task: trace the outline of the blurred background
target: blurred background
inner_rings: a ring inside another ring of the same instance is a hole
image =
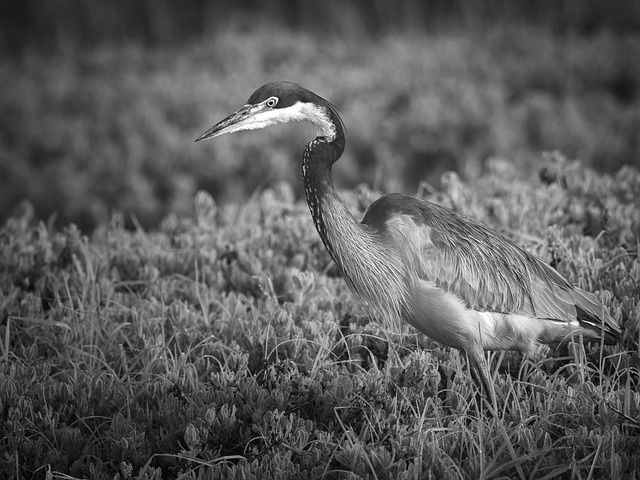
[[[244,104],[251,93],[262,84],[277,79],[298,82],[339,106],[347,127],[347,151],[333,171],[339,188],[355,188],[360,182],[382,191],[415,192],[423,179],[437,188],[442,172],[455,169],[467,181],[481,174],[489,158],[507,159],[522,176],[533,176],[540,165],[542,152],[557,149],[599,171],[612,172],[624,164],[640,165],[640,2],[621,0],[388,0],[367,1],[251,0],[118,0],[94,2],[83,0],[23,0],[0,4],[0,222],[28,199],[41,219],[54,218],[57,226],[73,222],[87,232],[109,219],[114,210],[125,212],[130,226],[155,227],[168,212],[188,213],[197,190],[209,191],[219,203],[244,201],[257,191],[286,180],[300,198],[300,156],[305,143],[314,135],[312,126],[286,126],[194,144],[193,140],[211,125]]]

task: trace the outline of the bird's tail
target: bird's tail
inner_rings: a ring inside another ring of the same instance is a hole
[[[621,338],[621,330],[620,326],[613,316],[609,314],[607,307],[602,304],[593,294],[576,288],[572,290],[575,303],[577,315],[577,319],[584,328],[587,328],[599,334],[606,344],[614,344],[619,342]]]

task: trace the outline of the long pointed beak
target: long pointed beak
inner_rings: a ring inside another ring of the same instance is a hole
[[[244,123],[256,114],[259,109],[252,105],[246,105],[241,108],[216,124],[209,129],[197,138],[195,141],[196,142],[211,138],[242,129]]]

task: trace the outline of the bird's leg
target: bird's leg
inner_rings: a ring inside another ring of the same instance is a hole
[[[490,375],[486,359],[484,353],[481,349],[476,349],[472,350],[466,351],[467,361],[471,375],[474,381],[484,395],[484,398],[488,400],[489,406],[493,408],[493,413],[497,415],[497,400],[494,385]]]

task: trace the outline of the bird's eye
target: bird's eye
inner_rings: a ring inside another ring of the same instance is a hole
[[[278,98],[276,97],[271,97],[265,102],[266,106],[273,108],[278,102]]]

